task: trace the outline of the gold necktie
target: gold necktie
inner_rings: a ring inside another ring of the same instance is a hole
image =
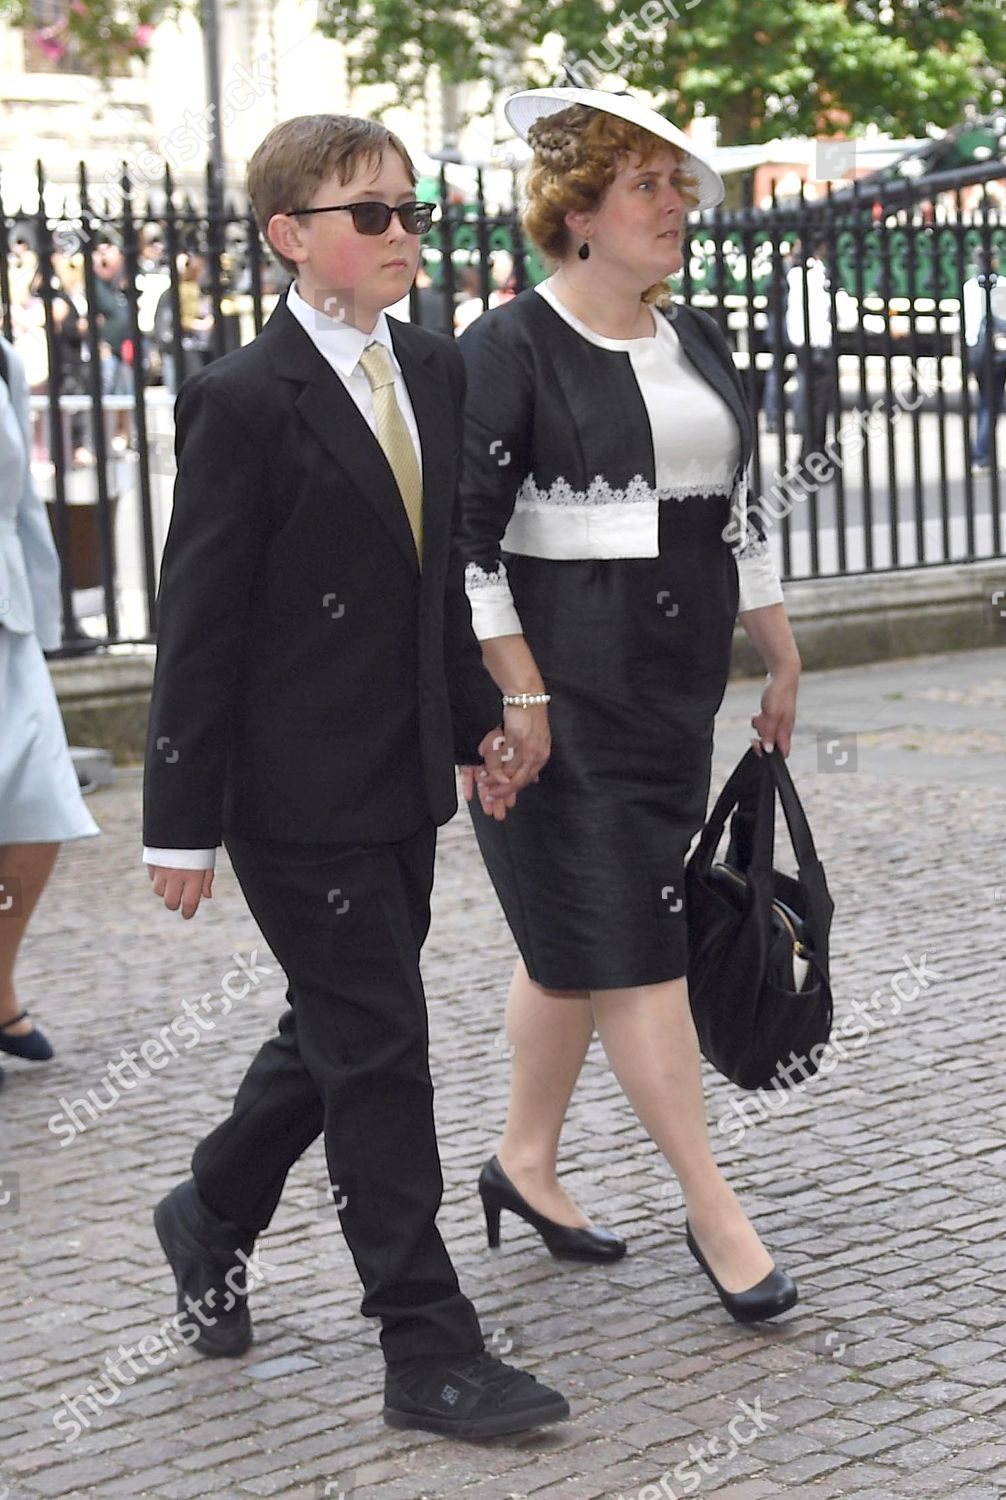
[[[395,372],[386,347],[375,340],[367,346],[360,357],[360,363],[372,388],[378,440],[396,479],[415,542],[418,559],[422,566],[422,481],[414,444],[395,394]]]

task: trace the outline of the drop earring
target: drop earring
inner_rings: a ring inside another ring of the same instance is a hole
[[[579,249],[578,254],[579,258],[584,261],[589,258],[590,252],[589,242],[585,240]]]

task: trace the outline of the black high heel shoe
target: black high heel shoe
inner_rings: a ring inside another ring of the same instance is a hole
[[[564,1226],[535,1211],[513,1185],[495,1156],[481,1169],[478,1186],[486,1217],[488,1243],[490,1248],[498,1248],[500,1241],[500,1210],[506,1208],[515,1213],[538,1231],[551,1254],[557,1258],[574,1259],[582,1262],[605,1263],[616,1261],[626,1254],[627,1243],[609,1230],[592,1226],[582,1227]]]
[[[720,1284],[698,1245],[686,1219],[686,1242],[690,1251],[711,1282],[724,1306],[738,1322],[747,1323],[770,1319],[790,1309],[798,1300],[798,1290],[795,1282],[786,1272],[775,1267],[760,1281],[750,1288],[736,1293],[729,1292]]]
[[[44,1061],[54,1057],[54,1052],[49,1042],[37,1027],[26,1033],[8,1037],[2,1035],[7,1028],[27,1018],[27,1012],[22,1011],[6,1023],[0,1024],[0,1050],[10,1055],[16,1056],[32,1061]]]

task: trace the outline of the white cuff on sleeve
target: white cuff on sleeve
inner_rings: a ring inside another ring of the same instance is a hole
[[[158,865],[166,868],[196,870],[211,870],[215,868],[216,849],[195,849],[161,848],[144,846],[142,853],[143,862],[149,865]]]
[[[783,588],[767,542],[760,545],[752,545],[744,556],[737,557],[739,591],[738,613],[783,602]]]
[[[465,589],[470,604],[474,634],[479,641],[506,635],[523,634],[522,626],[513,601],[504,564],[500,562],[491,574],[476,563],[468,562],[465,572]]]

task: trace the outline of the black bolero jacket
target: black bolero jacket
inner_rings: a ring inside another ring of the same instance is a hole
[[[476,633],[481,639],[522,629],[509,592],[503,552],[548,557],[619,557],[656,555],[658,491],[652,435],[647,411],[628,354],[593,344],[578,333],[533,287],[475,320],[457,341],[467,370],[460,543]],[[659,311],[672,322],[686,357],[726,401],[735,418],[741,443],[732,481],[730,536],[741,574],[741,608],[745,608],[745,572],[761,575],[756,589],[759,602],[776,602],[781,596],[758,511],[747,508],[748,469],[753,447],[753,425],[739,374],[723,334],[710,315],[681,303]],[[549,492],[551,517],[518,497],[540,500],[542,491]]]

